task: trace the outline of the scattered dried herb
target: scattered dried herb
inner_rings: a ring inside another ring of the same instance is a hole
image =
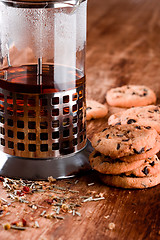
[[[48,178],[49,183],[55,183],[56,181],[56,179],[51,176],[49,177]]]
[[[46,214],[46,210],[45,210],[39,215],[42,217]]]
[[[69,188],[69,192],[74,193],[79,193],[79,191],[75,190],[70,190]]]
[[[85,202],[98,201],[106,199],[104,197],[94,198],[92,196],[82,201]]]
[[[4,180],[4,179],[1,175],[0,177],[0,182],[3,182]]]
[[[115,224],[112,222],[108,224],[108,228],[111,230],[115,229]]]
[[[94,185],[94,183],[89,183],[88,186],[90,186]]]
[[[26,230],[28,228],[24,227],[18,227],[20,226],[11,225],[11,229],[20,230]]]
[[[8,199],[0,198],[0,217],[2,218],[7,214],[11,213],[10,209],[16,208],[17,204],[13,205],[16,202],[25,204],[24,213],[24,217],[20,220],[16,220],[11,223],[7,223],[3,225],[4,229],[25,230],[30,227],[39,228],[39,224],[37,220],[34,220],[35,214],[40,207],[46,209],[37,215],[40,217],[45,217],[43,218],[62,220],[64,219],[66,214],[72,214],[72,216],[76,216],[81,217],[81,212],[80,214],[79,209],[85,202],[94,201],[98,201],[106,199],[102,195],[98,194],[94,191],[87,192],[86,196],[81,196],[78,190],[71,189],[71,184],[75,185],[80,181],[78,180],[72,182],[66,183],[66,187],[62,187],[58,185],[58,181],[52,177],[49,177],[47,182],[43,181],[31,181],[19,179],[20,180],[15,180],[8,178],[4,178],[0,177],[0,183],[6,191]],[[43,196],[41,203],[37,201],[32,201],[30,196],[34,194],[42,194]],[[95,185],[92,182],[87,185],[90,186]],[[34,211],[34,218],[33,216]]]
[[[24,186],[23,189],[24,194],[25,193],[29,193],[30,189],[28,186]]]
[[[37,228],[39,228],[39,224],[38,221],[35,221],[34,223],[34,227]]]
[[[22,219],[22,223],[24,227],[28,224],[27,223],[25,219],[23,217]]]
[[[3,227],[5,230],[9,230],[11,227],[12,226],[8,223],[7,223],[3,225]]]

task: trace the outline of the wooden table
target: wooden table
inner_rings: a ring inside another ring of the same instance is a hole
[[[82,205],[79,210],[81,216],[74,216],[71,214],[65,214],[64,220],[47,219],[39,216],[40,212],[44,209],[28,210],[26,203],[14,203],[15,207],[10,207],[11,214],[0,219],[0,240],[7,240],[19,239],[28,240],[34,240],[38,239],[42,240],[82,240],[121,239],[129,240],[160,239],[160,185],[150,189],[140,190],[124,190],[106,186],[100,183],[95,172],[88,172],[84,175],[71,179],[69,184],[66,179],[55,183],[62,187],[72,188],[76,191],[78,190],[80,195],[89,194],[97,194],[104,196],[105,200],[87,202]],[[92,98],[102,103],[105,103],[105,94],[108,89],[115,86],[120,86],[127,83],[146,84],[154,89],[160,102],[160,4],[159,0],[90,0],[88,10],[88,36],[87,59],[87,97]],[[11,229],[6,232],[1,225],[24,217],[29,221],[37,220],[41,228],[28,228],[24,231],[20,231]],[[101,130],[106,125],[107,119],[101,119],[88,122],[88,135],[90,139],[94,132]],[[37,193],[28,197],[37,204],[45,206],[43,193]],[[0,197],[7,198],[6,190],[2,188],[2,184],[0,182]],[[109,229],[109,223],[115,223],[115,229]],[[115,108],[111,108],[110,114],[118,110]],[[53,206],[47,205],[48,209]]]

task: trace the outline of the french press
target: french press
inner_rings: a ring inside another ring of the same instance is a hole
[[[56,178],[62,178],[72,176],[81,170],[89,167],[88,158],[91,148],[86,136],[85,103],[85,57],[86,35],[86,14],[87,0],[49,0],[45,1],[41,0],[23,0],[0,0],[0,175],[12,177],[19,177],[31,179],[45,179],[49,176]]]

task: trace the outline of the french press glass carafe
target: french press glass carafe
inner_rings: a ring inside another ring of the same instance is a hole
[[[67,1],[63,0],[32,1],[28,0],[22,1],[0,0],[0,174],[12,177],[18,177],[34,179],[45,179],[51,175],[56,178],[61,178],[71,176],[80,170],[88,166],[88,156],[90,149],[86,136],[85,105],[85,56],[86,34],[86,14],[87,0],[71,0]]]

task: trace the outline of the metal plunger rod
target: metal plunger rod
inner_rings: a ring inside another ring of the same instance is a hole
[[[37,72],[37,85],[42,85],[42,58],[38,58]]]

